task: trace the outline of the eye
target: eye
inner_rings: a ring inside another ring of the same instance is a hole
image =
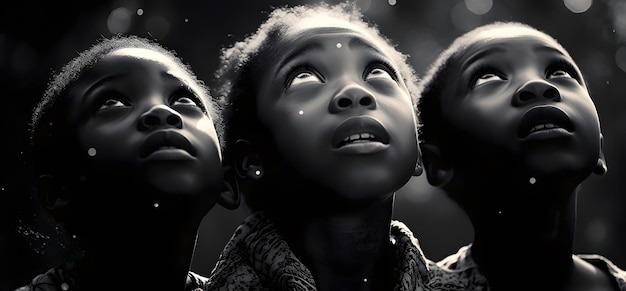
[[[365,79],[366,81],[374,79],[388,79],[394,81],[396,81],[395,80],[388,71],[385,70],[381,68],[374,68],[366,74]]]
[[[113,98],[108,98],[110,99],[106,99],[100,106],[98,110],[99,111],[107,110],[112,108],[125,107],[129,105],[119,99]]]
[[[198,106],[198,104],[192,98],[184,96],[180,96],[182,97],[175,98],[172,105],[175,106],[179,105]]]
[[[495,81],[501,81],[506,80],[497,74],[493,73],[484,73],[477,78],[473,85],[473,87],[476,87],[481,85],[487,83]]]
[[[288,80],[286,88],[293,86],[311,82],[316,83],[323,83],[323,82],[319,76],[310,70],[302,69],[290,74],[291,77]]]
[[[573,79],[580,83],[581,80],[578,73],[573,64],[565,60],[559,60],[554,64],[548,67],[546,71],[546,78],[549,79],[565,78],[569,79]]]
[[[182,88],[177,91],[173,94],[170,102],[172,106],[189,106],[198,107],[204,109],[203,104],[199,98],[193,93],[186,88]]]
[[[390,80],[396,82],[398,81],[396,70],[388,64],[384,62],[378,61],[373,64],[369,65],[364,72],[363,77],[364,81],[377,80],[385,80],[383,79]]]
[[[548,74],[548,79],[559,78],[573,78],[566,70],[558,69]]]

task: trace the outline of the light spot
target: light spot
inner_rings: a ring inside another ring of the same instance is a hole
[[[342,46],[342,44],[341,43],[337,43],[336,46],[337,48],[341,48]]]
[[[109,32],[113,34],[126,33],[130,29],[131,23],[131,14],[129,10],[123,7],[120,7],[113,10],[109,15],[107,21],[107,25]]]
[[[591,0],[563,0],[564,4],[571,12],[576,13],[582,13],[587,11],[591,6],[593,1]]]
[[[97,154],[97,150],[94,148],[89,148],[87,152],[89,156],[93,156],[92,157],[96,155]]]
[[[534,185],[536,182],[536,178],[534,177],[532,177],[529,179],[529,183]]]
[[[140,16],[143,15],[144,12],[143,9],[139,8],[140,9],[137,9],[136,13],[138,13],[136,14]]]
[[[159,204],[160,203],[156,202],[153,204],[154,208],[159,208]]]
[[[260,176],[261,173],[260,170],[256,170],[255,173],[255,175]]]
[[[388,4],[392,6],[395,6],[397,3],[397,1],[395,0],[388,0]]]
[[[465,5],[468,10],[473,13],[477,15],[483,15],[489,12],[493,6],[493,0],[465,0]]]
[[[303,110],[301,110],[297,113],[300,115],[303,115],[304,111],[303,113]]]
[[[61,286],[60,286],[62,290],[69,290],[69,284],[66,282],[61,283]]]

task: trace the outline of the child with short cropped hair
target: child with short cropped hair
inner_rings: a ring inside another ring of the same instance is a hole
[[[78,250],[75,257],[35,278],[19,290],[109,290],[132,289],[165,290],[194,290],[203,286],[207,278],[190,271],[199,224],[208,211],[217,203],[231,209],[238,207],[238,200],[224,183],[220,142],[222,130],[220,118],[207,88],[180,58],[154,41],[134,36],[116,36],[102,39],[69,62],[51,79],[46,91],[33,112],[31,131],[36,192],[43,205],[61,225]]]
[[[474,228],[474,242],[437,263],[451,278],[458,279],[466,290],[626,290],[626,273],[601,255],[574,255],[572,251],[576,212],[576,198],[582,182],[592,174],[605,174],[607,168],[602,148],[603,141],[598,114],[582,74],[575,61],[555,38],[528,25],[515,22],[495,22],[475,29],[457,38],[437,59],[419,84],[421,93],[418,109],[420,122],[420,142],[425,170],[429,183],[442,188],[467,214]]]
[[[232,161],[247,205],[252,213],[234,233],[210,276],[209,289],[257,290],[263,288],[274,290],[422,290],[429,279],[428,267],[417,240],[404,224],[392,219],[395,192],[407,183],[412,176],[421,174],[414,108],[416,77],[403,54],[371,24],[366,22],[356,7],[345,3],[335,5],[323,4],[276,8],[255,33],[223,50],[216,94],[223,99],[226,130],[224,151],[226,160]]]

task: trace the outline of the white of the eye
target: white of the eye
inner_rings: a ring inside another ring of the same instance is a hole
[[[494,74],[487,74],[483,75],[479,78],[476,81],[475,86],[479,86],[479,85],[494,81],[501,80],[501,79],[498,75]]]
[[[292,80],[291,85],[295,85],[304,83],[309,82],[320,82],[319,78],[314,74],[312,73],[306,72],[302,72],[304,73],[300,73]]]
[[[368,75],[366,79],[375,78],[384,78],[393,79],[388,72],[382,69],[373,69]]]
[[[571,75],[565,71],[563,70],[558,70],[550,74],[550,77],[553,78],[571,78]]]
[[[109,99],[103,103],[100,107],[99,109],[101,110],[114,107],[120,107],[125,106],[121,101],[113,99]]]

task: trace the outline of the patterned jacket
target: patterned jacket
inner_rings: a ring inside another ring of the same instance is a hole
[[[237,228],[221,254],[210,276],[205,290],[253,290],[292,291],[296,290],[309,291],[316,290],[314,279],[310,271],[298,259],[292,252],[286,242],[282,238],[271,221],[261,212],[257,212],[246,218],[241,225]],[[426,284],[429,279],[428,263],[420,248],[417,240],[409,229],[402,223],[398,221],[392,221],[390,239],[395,248],[397,257],[401,259],[393,271],[398,283],[393,290],[426,290]]]

